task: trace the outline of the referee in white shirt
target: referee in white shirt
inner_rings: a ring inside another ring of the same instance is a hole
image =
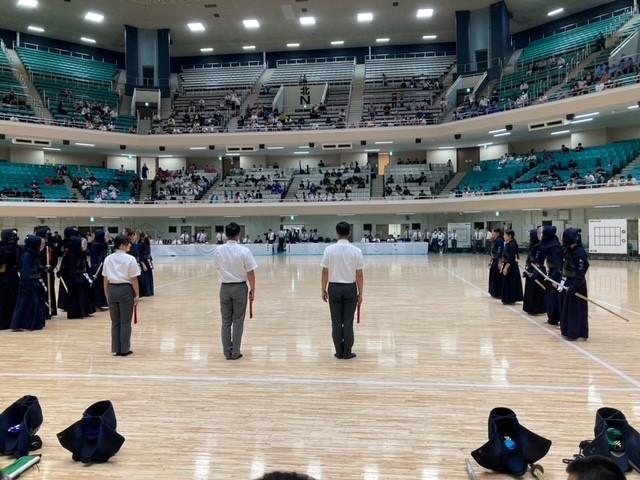
[[[241,350],[241,343],[248,296],[249,301],[253,301],[255,293],[255,271],[257,264],[249,249],[239,243],[240,227],[237,223],[232,222],[224,228],[227,239],[226,244],[218,246],[214,253],[214,266],[219,270],[219,279],[221,283],[220,294],[220,305],[222,321],[221,335],[224,355],[227,360],[236,360],[242,357]]]
[[[364,280],[364,262],[361,250],[349,243],[350,225],[345,222],[339,222],[336,227],[338,242],[326,248],[321,264],[322,268],[322,300],[329,303],[332,321],[332,336],[335,348],[335,357],[341,359],[348,359],[355,358],[356,354],[352,350],[354,339],[353,321],[357,305],[362,304]]]
[[[107,299],[112,323],[111,334],[112,338],[111,347],[112,355],[125,356],[132,354],[131,348],[131,325],[134,307],[138,303],[139,293],[138,277],[142,273],[134,256],[128,254],[131,244],[128,236],[120,234],[114,240],[114,252],[106,257],[103,264],[103,281],[105,293]]]

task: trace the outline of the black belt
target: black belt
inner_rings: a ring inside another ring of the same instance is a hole
[[[223,282],[222,285],[245,285],[246,283],[246,281],[242,281],[244,282]]]
[[[111,283],[110,281],[110,285],[114,286],[131,285],[133,284],[127,282],[121,283]]]

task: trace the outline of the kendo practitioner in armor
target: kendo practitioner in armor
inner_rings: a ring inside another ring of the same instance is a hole
[[[557,226],[543,226],[542,233],[541,246],[544,254],[547,270],[547,276],[556,282],[560,283],[562,278],[562,266],[563,262],[562,247],[559,240],[556,235]],[[546,292],[547,323],[558,326],[560,322],[561,300],[561,294],[552,282],[545,282]]]
[[[59,289],[57,307],[62,310],[68,310],[68,298],[69,294],[67,290],[69,287],[69,283],[70,279],[67,275],[69,274],[69,270],[62,271],[62,262],[61,267],[57,274],[57,275],[61,280],[61,285]],[[62,261],[63,263],[68,252],[68,244],[71,239],[79,236],[78,228],[74,226],[65,227],[64,234],[64,238],[61,244],[61,251]]]
[[[45,239],[36,235],[28,235],[25,240],[25,248],[20,269],[20,284],[16,306],[11,322],[12,331],[31,330],[40,330],[44,328],[46,315],[46,288],[42,276],[45,269],[40,263],[41,254],[45,247]]]
[[[58,257],[56,250],[52,245],[51,231],[49,227],[45,226],[37,229],[35,234],[45,240],[45,247],[41,253],[40,260],[40,264],[43,268],[42,273],[42,278],[47,290],[46,300],[48,306],[46,309],[46,318],[50,319],[57,316],[57,307],[55,287],[55,268],[57,267]]]
[[[140,278],[139,276],[140,297],[153,296],[154,294],[153,267],[153,261],[151,255],[150,239],[148,234],[141,231],[139,236],[139,240],[136,246],[138,252],[138,256],[141,273]]]
[[[565,290],[563,294],[560,323],[562,335],[569,340],[575,340],[579,338],[587,339],[589,334],[588,321],[588,302],[576,296],[576,292],[587,298],[587,286],[585,276],[589,267],[587,255],[581,243],[581,229],[575,228],[566,228],[562,234],[563,264],[561,284]]]
[[[501,264],[504,246],[504,240],[502,236],[502,232],[500,228],[493,228],[492,233],[491,262],[489,265],[489,288],[488,290],[491,296],[495,298],[501,298],[502,286]]]
[[[517,262],[518,256],[518,245],[515,239],[515,234],[512,228],[504,231],[505,241],[502,258],[502,275],[503,279],[502,290],[502,295],[501,299],[503,304],[510,305],[523,300],[523,293],[519,267]]]
[[[17,229],[4,229],[0,234],[0,330],[10,329],[11,321],[15,308],[18,294],[20,278],[18,272],[22,255],[22,249],[17,243],[19,239]]]
[[[103,228],[96,230],[90,251],[91,266],[90,270],[92,277],[93,283],[91,288],[93,295],[95,309],[108,310],[108,305],[103,286],[103,277],[102,272],[104,260],[108,254],[108,244],[110,237],[108,230]]]
[[[86,317],[95,313],[95,308],[90,293],[90,288],[92,283],[86,258],[87,242],[85,238],[77,236],[70,239],[66,246],[66,253],[61,262],[60,273],[64,279],[68,279],[67,286],[69,290],[68,294],[67,319],[77,319]]]
[[[533,268],[533,264],[544,273],[546,273],[544,262],[544,251],[542,247],[540,239],[542,235],[542,228],[529,230],[529,253],[526,262],[526,266],[522,276],[525,278],[525,283],[523,305],[523,310],[529,314],[536,315],[546,313],[546,293],[543,281],[545,279]]]

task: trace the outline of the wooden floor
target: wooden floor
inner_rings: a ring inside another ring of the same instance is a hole
[[[211,260],[194,258],[156,259],[156,296],[140,302],[140,323],[134,328],[131,357],[111,357],[108,312],[83,320],[67,320],[63,314],[40,332],[0,332],[2,359],[0,408],[27,394],[38,395],[44,412],[42,460],[39,471],[29,471],[24,480],[135,479],[252,479],[274,469],[296,470],[324,480],[351,479],[466,479],[465,458],[487,440],[486,421],[491,408],[504,405],[515,410],[524,426],[554,441],[550,452],[542,461],[549,479],[566,479],[561,459],[573,456],[580,440],[592,438],[595,412],[603,404],[623,410],[633,426],[640,427],[640,363],[637,355],[640,333],[640,302],[638,263],[593,262],[588,275],[590,295],[625,309],[614,309],[632,320],[628,323],[592,307],[590,340],[568,343],[543,318],[524,315],[520,306],[506,307],[486,295],[487,257],[464,255],[419,257],[366,257],[363,322],[356,327],[355,360],[336,360],[333,356],[328,308],[320,296],[320,257],[258,257],[255,319],[246,321],[241,361],[225,361],[220,348],[217,279]],[[77,420],[88,405],[105,398],[113,401],[125,445],[108,463],[85,467],[72,461],[56,440],[56,433]],[[477,465],[478,478],[500,478]],[[9,464],[10,457],[0,457],[0,465]]]

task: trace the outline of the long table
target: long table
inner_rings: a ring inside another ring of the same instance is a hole
[[[212,256],[218,245],[212,244],[191,244],[189,245],[151,245],[151,252],[153,257],[165,257],[188,256]],[[274,254],[274,244],[247,244],[245,245],[251,252],[255,256],[270,256]]]

